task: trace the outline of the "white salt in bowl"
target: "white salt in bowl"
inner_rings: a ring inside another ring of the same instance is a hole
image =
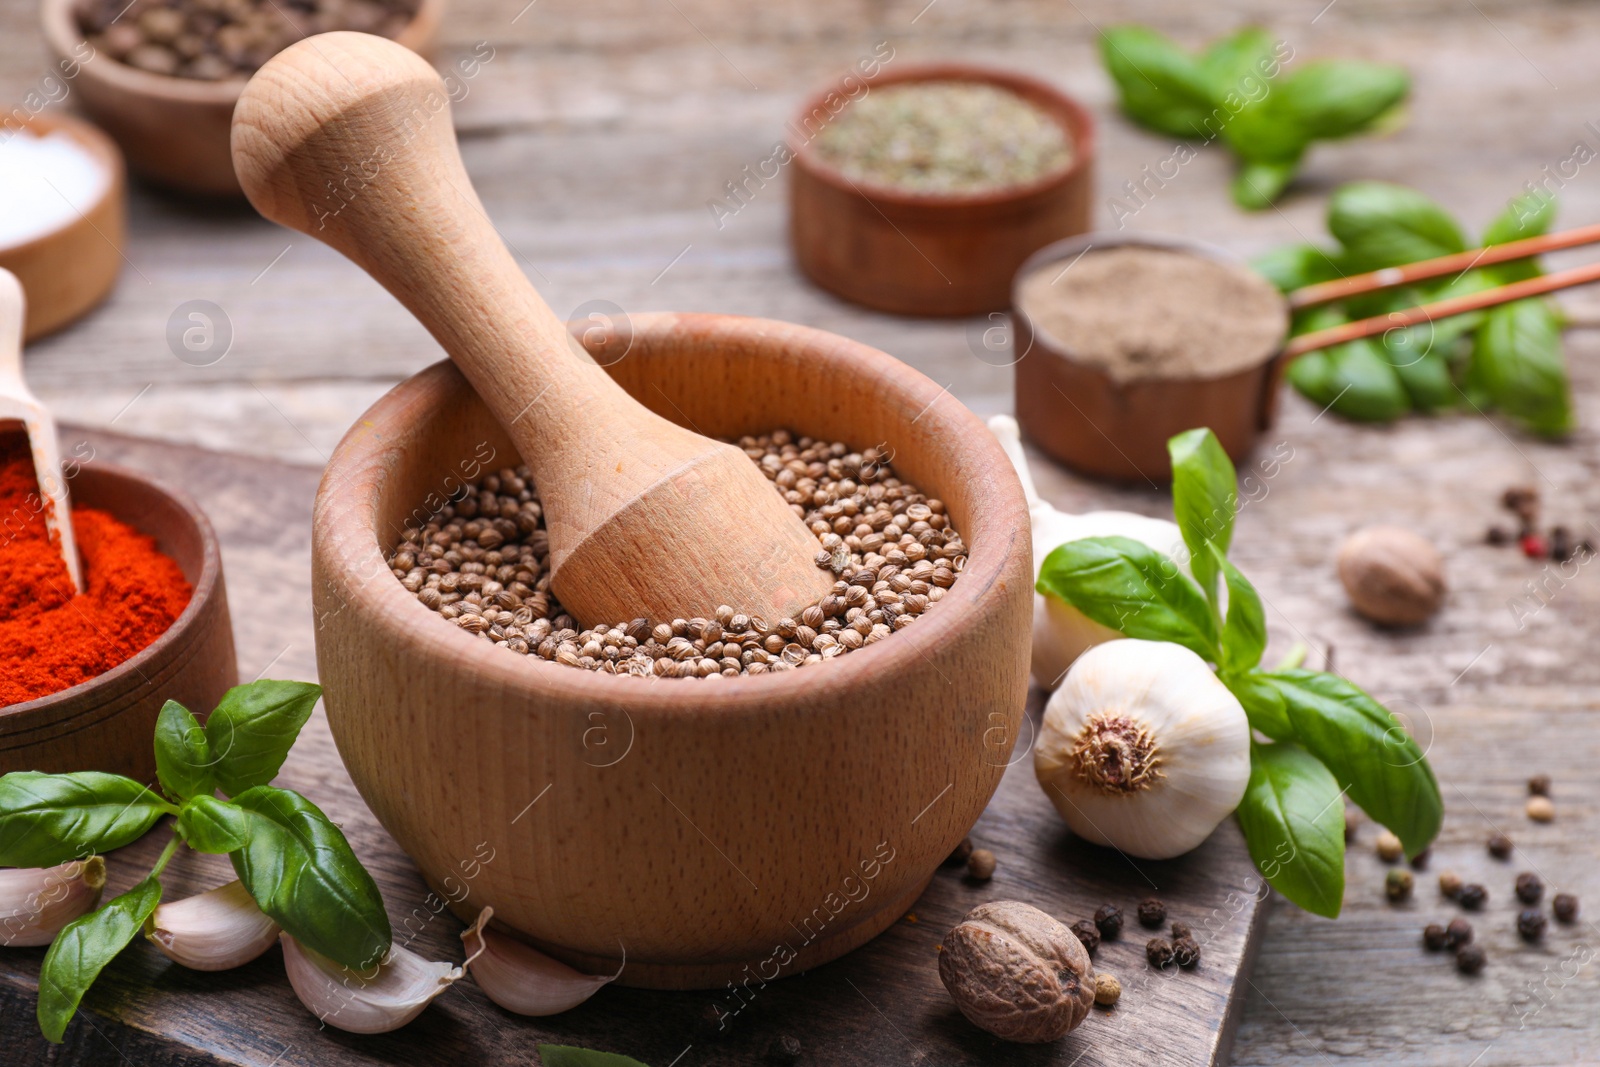
[[[119,149],[103,132],[83,121],[54,111],[25,118],[13,114],[0,120],[0,265],[18,276],[26,296],[25,340],[32,340],[67,325],[100,303],[110,292],[120,271],[125,233],[125,166]]]

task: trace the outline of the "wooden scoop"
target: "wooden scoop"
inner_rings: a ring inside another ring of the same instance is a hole
[[[21,354],[25,317],[25,297],[20,282],[10,271],[0,267],[0,422],[21,421],[28,437],[47,528],[58,546],[75,591],[83,592],[81,566],[75,543],[66,484],[62,469],[57,431],[51,412],[28,390],[22,372]]]
[[[455,141],[445,85],[429,65],[405,47],[376,36],[337,31],[304,39],[271,59],[247,84],[233,115],[232,146],[235,168],[247,197],[264,216],[339,249],[381,283],[431,331],[509,433],[532,472],[546,512],[553,590],[566,608],[588,625],[648,618],[710,617],[721,604],[772,620],[794,615],[829,592],[835,575],[814,563],[820,543],[742,450],[687,431],[644,408],[569,341],[566,330],[510,256],[466,176]]]

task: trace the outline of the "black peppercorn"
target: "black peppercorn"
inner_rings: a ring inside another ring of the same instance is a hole
[[[1517,931],[1524,941],[1535,942],[1543,937],[1546,929],[1547,921],[1545,917],[1538,908],[1526,908],[1519,913],[1517,919]]]
[[[1479,910],[1488,899],[1488,891],[1480,884],[1473,883],[1462,886],[1458,893],[1456,898],[1458,902],[1464,909],[1474,911]]]
[[[1526,904],[1537,904],[1542,897],[1544,887],[1541,879],[1535,874],[1531,872],[1524,872],[1517,875],[1515,882],[1515,893],[1519,900]]]
[[[1552,559],[1558,562],[1567,562],[1573,557],[1575,546],[1571,532],[1567,527],[1558,525],[1552,528],[1550,536],[1550,551]]]
[[[1552,782],[1548,774],[1535,774],[1528,779],[1527,786],[1530,795],[1539,796],[1550,796]]]
[[[1501,546],[1508,544],[1512,541],[1512,533],[1504,527],[1499,525],[1492,525],[1486,530],[1485,540],[1488,545]]]
[[[1443,925],[1435,923],[1426,925],[1423,932],[1423,942],[1426,948],[1431,951],[1439,951],[1449,946],[1449,933]]]
[[[1171,931],[1173,940],[1192,936],[1192,932],[1190,926],[1186,923],[1175,921],[1172,925]]]
[[[1148,898],[1138,903],[1137,912],[1139,923],[1148,928],[1159,928],[1165,923],[1167,912],[1164,902],[1156,898]]]
[[[1509,859],[1513,849],[1513,843],[1507,835],[1496,831],[1490,835],[1487,841],[1487,850],[1492,857],[1501,860]]]
[[[777,1037],[769,1044],[766,1054],[767,1061],[778,1064],[793,1065],[800,1062],[803,1049],[801,1042],[795,1037],[785,1034]]]
[[[1451,920],[1446,929],[1446,947],[1454,949],[1470,943],[1473,939],[1474,933],[1471,924],[1461,917]]]
[[[1100,934],[1094,923],[1088,920],[1080,920],[1073,923],[1070,929],[1075,934],[1091,957],[1095,954],[1101,940]]]
[[[1180,937],[1172,943],[1173,959],[1180,967],[1187,969],[1197,966],[1200,959],[1200,948],[1197,942],[1191,937]]]
[[[1486,960],[1485,952],[1480,945],[1470,944],[1459,949],[1456,954],[1456,962],[1458,970],[1464,974],[1473,975],[1479,973],[1484,967]]]
[[[974,848],[971,838],[964,838],[944,861],[943,866],[952,868],[965,866]]]
[[[1147,959],[1151,966],[1158,968],[1164,968],[1172,962],[1174,957],[1174,948],[1173,943],[1163,938],[1151,938],[1147,943],[1146,948]]]
[[[1579,908],[1578,899],[1573,894],[1561,893],[1553,897],[1552,907],[1556,920],[1564,924],[1571,923],[1576,919]]]
[[[1094,922],[1102,937],[1109,940],[1117,937],[1122,929],[1123,921],[1123,914],[1120,908],[1114,905],[1107,904],[1100,907],[1094,915]]]

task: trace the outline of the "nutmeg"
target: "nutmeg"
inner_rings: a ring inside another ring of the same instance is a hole
[[[1438,611],[1446,591],[1442,554],[1430,543],[1407,529],[1385,526],[1366,527],[1349,536],[1339,550],[1337,565],[1339,576],[1356,612],[1381,625],[1401,626],[1421,624]]]
[[[981,904],[944,937],[939,958],[939,976],[958,1008],[973,1024],[1008,1041],[1035,1043],[1057,1040],[1084,1021],[1095,999],[1096,984],[1088,953],[1078,938],[1067,927],[1038,909],[1013,900]]]

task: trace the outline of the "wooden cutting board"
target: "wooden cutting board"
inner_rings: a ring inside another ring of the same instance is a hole
[[[0,950],[0,1060],[5,1064],[332,1067],[363,1064],[536,1063],[536,1043],[571,1044],[626,1054],[654,1067],[761,1063],[785,1034],[802,1043],[802,1063],[822,1065],[999,1064],[1129,1067],[1225,1063],[1268,896],[1231,819],[1193,853],[1172,862],[1134,861],[1076,839],[1065,828],[1034,780],[1030,748],[1042,701],[1036,692],[1011,767],[971,838],[998,856],[998,871],[987,885],[968,884],[958,870],[941,870],[911,912],[872,942],[837,961],[759,989],[741,1001],[728,991],[666,992],[607,987],[586,1004],[557,1018],[525,1019],[494,1007],[470,981],[456,984],[412,1024],[392,1034],[362,1037],[320,1027],[289,989],[277,948],[243,969],[202,975],[172,964],[141,939],[106,970],[57,1050],[39,1035],[34,1014],[41,949]],[[67,448],[87,441],[96,459],[129,465],[186,489],[201,502],[220,534],[242,677],[316,678],[309,576],[309,518],[319,470],[68,428],[62,431]],[[1124,995],[1114,1011],[1098,1010],[1068,1038],[1042,1047],[1005,1044],[970,1025],[954,1008],[936,975],[941,936],[978,903],[1002,899],[1026,901],[1069,923],[1110,902],[1130,913],[1122,939],[1103,943],[1094,962],[1120,979]],[[433,959],[461,959],[460,922],[437,908],[416,869],[366,808],[344,771],[319,707],[278,781],[307,795],[340,824],[382,889],[398,941]],[[1153,972],[1144,961],[1145,932],[1131,917],[1138,900],[1154,895],[1166,900],[1171,918],[1190,923],[1204,949],[1195,971]],[[184,853],[163,878],[169,900],[231,879],[226,859]],[[148,869],[165,835],[154,835],[108,858],[111,893],[132,885]]]

